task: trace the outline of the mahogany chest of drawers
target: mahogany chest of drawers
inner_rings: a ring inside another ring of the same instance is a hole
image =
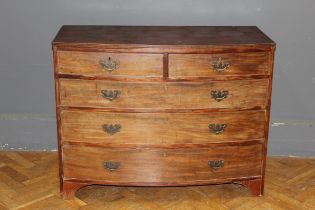
[[[270,104],[275,43],[256,27],[174,27],[160,26],[156,27],[142,26],[63,26],[53,41],[57,123],[61,189],[61,193],[65,199],[73,198],[76,191],[82,187],[93,184],[128,186],[181,186],[226,183],[237,183],[248,187],[255,196],[263,195],[269,120]]]

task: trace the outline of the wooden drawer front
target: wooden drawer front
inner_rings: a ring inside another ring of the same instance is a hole
[[[172,78],[195,77],[208,77],[222,75],[229,75],[233,76],[240,75],[270,75],[270,54],[267,52],[260,52],[258,53],[246,53],[224,54],[169,54],[169,77]]]
[[[148,183],[155,184],[153,183],[178,184],[182,185],[202,182],[223,180],[227,179],[257,176],[261,176],[262,145],[258,144],[249,146],[225,146],[223,147],[217,146],[207,149],[192,149],[190,148],[182,149],[110,149],[74,146],[67,145],[63,146],[64,179],[98,180],[108,183],[122,184],[135,183],[141,184]]]
[[[88,52],[58,51],[58,72],[65,74],[74,74],[88,76],[103,76],[114,77],[118,76],[123,77],[163,77],[163,55],[159,54],[144,54],[122,53],[108,53]]]
[[[179,82],[161,83],[157,82],[151,83],[107,81],[95,80],[83,80],[59,79],[60,89],[60,105],[65,106],[88,107],[137,109],[135,108],[160,109],[193,109],[216,108],[242,108],[265,107],[268,90],[268,79],[254,80],[232,81],[202,82]]]
[[[256,139],[264,139],[265,111],[218,112],[201,114],[193,113],[121,113],[101,112],[73,111],[63,110],[61,113],[61,131],[62,141],[82,142],[100,144],[132,144],[151,145],[168,144],[213,143],[240,141]]]

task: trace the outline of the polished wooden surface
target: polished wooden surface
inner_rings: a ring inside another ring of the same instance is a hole
[[[67,74],[74,74],[88,76],[94,76],[121,77],[135,78],[144,77],[146,78],[151,77],[163,77],[163,54],[145,54],[123,53],[109,53],[87,52],[59,51],[58,54],[58,73]],[[100,61],[108,61],[109,57],[113,61],[118,63],[117,69],[110,72],[105,68],[101,66]]]
[[[155,82],[127,82],[96,80],[59,79],[60,95],[60,106],[83,107],[118,108],[132,109],[135,108],[141,109],[145,108],[156,109],[195,109],[218,108],[233,108],[246,109],[257,107],[263,108],[267,105],[268,87],[268,79],[252,80],[222,81],[204,81],[182,82],[171,82],[167,83]],[[104,99],[102,95],[102,90],[117,90],[121,91],[120,97],[112,101]],[[227,98],[217,102],[211,95],[211,91],[228,91]]]
[[[255,26],[240,26],[234,27],[228,26],[206,27],[208,26],[194,27],[188,26],[184,27],[180,26],[162,26],[160,27],[146,26],[63,26],[53,41],[53,48],[60,50],[100,52],[107,52],[126,53],[126,49],[130,53],[220,53],[259,52],[270,51],[275,47],[275,43]]]
[[[270,53],[266,52],[259,52],[255,53],[241,53],[219,54],[169,54],[169,76],[170,78],[201,77],[209,77],[217,75],[223,76],[240,75],[270,75]],[[228,68],[222,72],[216,72],[213,65],[221,61],[221,62],[229,64]]]
[[[51,209],[74,210],[120,210],[124,209],[133,210],[145,209],[150,210],[216,210],[220,209],[229,210],[239,210],[243,209],[250,210],[313,210],[315,205],[315,159],[284,157],[279,158],[273,157],[269,157],[267,161],[265,185],[265,193],[263,197],[252,197],[248,189],[240,185],[231,184],[217,185],[182,187],[122,187],[95,185],[85,187],[77,191],[75,200],[62,200],[59,191],[58,160],[58,156],[56,152],[18,152],[2,151],[0,154],[0,209],[43,210]]]
[[[209,148],[187,149],[153,149],[149,148],[139,149],[114,149],[74,146],[63,145],[64,180],[97,181],[101,183],[119,185],[157,186],[188,185],[227,182],[232,179],[260,178],[262,156],[261,149],[262,145],[257,144],[248,146],[217,146]],[[208,166],[208,161],[219,161],[224,160],[224,165],[217,168],[212,168]],[[114,170],[110,170],[104,167],[104,162],[110,162],[119,163],[119,167]]]
[[[268,134],[272,78],[275,43],[266,36],[256,27],[150,27],[90,26],[64,26],[53,42],[54,58],[58,141],[60,162],[61,193],[65,199],[72,199],[77,189],[92,184],[125,184],[155,186],[220,183],[236,182],[247,187],[253,195],[262,196],[264,189],[264,179]],[[249,167],[255,174],[242,167],[237,171],[227,171],[226,176],[206,177],[199,176],[198,172],[203,172],[195,162],[186,156],[175,156],[179,153],[197,154],[195,159],[206,159],[206,151],[210,151],[214,166],[223,163],[222,158],[226,157],[228,166],[241,166],[245,164],[254,164]],[[94,171],[100,170],[101,164],[94,165],[93,159],[102,163],[101,159],[108,159],[106,167],[111,167],[119,171],[127,168],[119,168],[120,162],[126,162],[129,168],[121,175],[109,182],[105,176],[95,177]],[[157,163],[150,167],[144,167],[145,173],[139,176],[131,168],[133,159],[136,164],[135,169],[144,170],[137,163]],[[186,176],[186,169],[196,167],[196,176]],[[115,71],[108,70],[107,64],[114,61]],[[82,157],[81,162],[75,162],[77,154]],[[168,155],[166,151],[173,151],[172,155]],[[213,128],[219,132],[213,135]],[[142,153],[132,153],[140,149]],[[215,68],[219,70],[224,72],[214,72]],[[137,178],[131,183],[132,176]],[[210,116],[213,122],[208,122]],[[170,164],[178,161],[175,165]]]
[[[235,142],[259,139],[263,140],[265,138],[264,133],[265,111],[245,111],[241,114],[238,112],[214,112],[198,114],[186,113],[125,113],[77,111],[63,110],[61,113],[61,138],[62,142],[68,141],[77,142],[84,142],[97,144],[105,146],[109,144],[115,145],[118,144],[125,144],[126,147],[130,144],[144,145],[177,144],[193,144],[212,143]],[[102,129],[103,124],[111,125],[118,124],[122,127],[118,133],[110,134]],[[212,130],[208,128],[209,124],[225,124],[226,128],[223,129],[222,133],[217,134]]]
[[[235,45],[258,44],[265,44],[272,45],[275,43],[264,34],[255,26],[236,26],[238,27],[224,26],[209,27],[203,26],[63,26],[52,43],[56,46],[59,46],[63,44],[80,43],[78,44],[103,44],[112,45],[116,44],[143,45],[219,45]]]

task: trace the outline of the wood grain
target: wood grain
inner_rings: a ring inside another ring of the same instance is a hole
[[[120,45],[126,47],[123,45],[145,45],[148,47],[155,45],[163,46],[172,45],[173,47],[187,45],[199,45],[203,46],[208,45],[238,45],[242,46],[255,44],[274,45],[273,41],[263,33],[260,29],[255,26],[192,26],[84,26],[63,26],[58,33],[53,42],[53,46],[68,45],[75,43],[78,44],[99,44],[97,45],[106,44],[108,49],[112,45]]]
[[[56,105],[55,109],[56,117],[56,121],[57,141],[58,149],[59,169],[59,174],[60,188],[60,192],[64,191],[63,190],[63,184],[62,186],[63,179],[62,181],[63,173],[62,155],[61,150],[61,133],[60,128],[61,130],[60,120],[61,122],[60,115],[60,110],[58,107],[58,106],[60,103],[60,97],[59,86],[57,70],[58,62],[58,52],[56,48],[57,47],[53,47],[53,52],[54,72],[54,80],[55,100]]]
[[[274,46],[273,44],[255,44],[241,45],[237,44],[229,45],[171,45],[148,45],[116,44],[111,44],[79,43],[58,43],[53,45],[59,50],[62,51],[70,51],[93,52],[120,53],[147,53],[151,54],[174,53],[180,53],[184,54],[188,53],[192,54],[193,53],[199,54],[206,53],[204,54],[228,53],[235,53],[258,52],[264,52],[272,50]]]
[[[255,53],[247,53],[213,54],[169,54],[169,77],[172,78],[199,77],[209,77],[218,76],[253,75],[269,75],[270,73],[269,63],[270,55],[268,52],[259,52]],[[222,72],[218,72],[214,71],[213,63],[214,64],[219,61],[220,58],[224,62],[229,63],[229,68]]]
[[[131,182],[150,183],[164,183],[182,185],[217,180],[222,180],[230,178],[241,178],[261,175],[262,145],[258,145],[244,146],[243,147],[231,146],[197,149],[109,149],[88,147],[72,146],[67,145],[63,146],[64,162],[64,179],[67,180],[71,179],[94,180],[115,184],[123,183],[126,185]],[[217,169],[209,168],[208,163],[209,160],[224,160],[224,167]],[[119,162],[120,166],[117,170],[111,171],[104,168],[103,163],[106,162]]]
[[[258,28],[255,26],[190,26],[63,26],[56,36],[52,44],[59,50],[81,51],[88,52],[110,52],[123,53],[127,52],[131,53],[209,53],[254,52],[270,51],[272,47],[276,44]]]
[[[96,76],[119,77],[128,77],[132,78],[151,77],[163,77],[163,54],[145,54],[123,53],[109,53],[89,52],[67,51],[58,51],[58,73],[69,74],[73,74],[89,76]],[[110,57],[112,61],[119,61],[119,68],[111,72],[109,72],[100,65],[100,60],[108,60]]]
[[[84,186],[95,184],[147,186],[172,186],[236,182],[249,188],[253,195],[262,195],[264,191],[265,170],[270,109],[271,83],[275,43],[256,27],[199,27],[103,26],[63,26],[53,42],[58,137],[60,176],[60,190],[64,198],[73,198],[76,190]],[[104,59],[119,62],[119,68],[109,73],[99,62]],[[218,73],[213,72],[212,66],[219,58],[230,65],[226,71]],[[208,161],[210,159],[225,161],[224,167],[209,172]],[[217,135],[209,132],[209,124],[225,124],[223,132]],[[116,171],[107,171],[102,165],[104,161],[121,163]],[[221,96],[221,100],[214,100],[213,91],[227,93],[227,97]],[[116,125],[116,132],[109,133],[109,128],[103,125]],[[117,97],[112,98],[114,91]]]
[[[196,76],[192,77],[170,78],[168,76],[167,65],[165,65],[164,72],[165,74],[163,78],[153,77],[139,77],[135,78],[135,77],[130,78],[126,77],[119,77],[105,76],[107,75],[101,76],[91,76],[72,74],[58,74],[58,78],[74,79],[95,80],[119,81],[121,82],[123,81],[127,81],[132,82],[130,81],[139,82],[151,82],[149,81],[156,82],[182,82],[209,81],[218,81],[239,80],[243,80],[264,79],[270,79],[270,75],[233,75],[215,74],[205,77],[200,77]]]
[[[171,144],[194,144],[213,143],[234,142],[258,139],[264,139],[264,111],[223,112],[214,112],[201,114],[185,113],[120,113],[98,112],[74,111],[63,110],[61,113],[61,136],[62,142],[68,141],[77,142],[84,142],[102,145],[113,144],[111,145],[120,144],[130,145],[137,144],[140,146],[148,145]],[[105,124],[117,124],[121,125],[120,131],[112,135],[105,132],[101,127]],[[226,127],[221,134],[216,134],[208,128],[208,124],[226,124]]]
[[[263,182],[262,184],[263,180],[261,179],[256,179],[254,180],[246,180],[241,182],[243,185],[250,189],[250,190],[252,194],[252,195],[257,196],[262,196],[263,194]]]
[[[195,109],[218,108],[250,108],[257,107],[264,108],[267,102],[266,99],[267,95],[268,79],[254,80],[207,82],[172,82],[168,83],[150,82],[120,82],[116,81],[88,80],[83,80],[59,79],[60,91],[60,106],[85,107],[114,108],[120,108],[131,109],[136,108],[141,109],[145,108],[158,109]],[[103,90],[117,90],[121,91],[120,97],[112,101],[107,100],[103,98],[101,92]],[[219,102],[215,100],[211,97],[211,91],[224,91],[222,90],[230,91],[227,98]]]
[[[265,124],[269,126],[265,126],[265,132],[266,140],[264,143],[264,148],[262,173],[263,177],[262,175],[261,190],[263,194],[264,190],[265,176],[265,172],[267,157],[268,147],[269,135],[270,115],[271,105],[272,87],[272,83],[274,68],[274,60],[276,47],[274,46],[271,51],[271,55],[272,55],[269,63],[271,71],[271,78],[269,83],[268,92],[268,101],[266,111],[266,118],[265,116],[266,121]]]

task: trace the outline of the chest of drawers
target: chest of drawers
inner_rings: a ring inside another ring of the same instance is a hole
[[[66,199],[72,199],[77,189],[88,185],[97,184],[128,186],[183,186],[207,184],[232,183],[242,184],[250,189],[253,195],[263,195],[269,120],[270,104],[275,43],[256,27],[219,27],[113,26],[63,26],[53,42],[57,123],[61,194]]]

